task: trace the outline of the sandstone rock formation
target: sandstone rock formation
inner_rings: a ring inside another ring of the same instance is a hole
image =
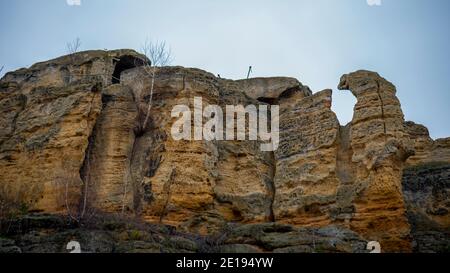
[[[114,76],[122,69],[137,65],[142,65],[146,58],[132,51],[126,50],[108,52],[96,51],[80,53],[63,57],[51,61],[36,64],[29,68],[7,73],[0,83],[0,108],[1,114],[0,129],[0,187],[3,198],[9,202],[20,203],[31,210],[62,211],[66,206],[65,201],[60,198],[69,187],[71,191],[79,191],[83,183],[81,170],[85,159],[90,137],[102,109],[102,86],[106,86],[115,81]]]
[[[136,215],[147,222],[175,226],[181,231],[205,235],[220,232],[231,223],[239,225],[227,243],[228,250],[290,251],[311,250],[311,244],[295,240],[311,240],[311,230],[329,238],[334,236],[343,242],[343,248],[324,246],[325,250],[361,251],[361,240],[375,240],[381,243],[384,251],[411,251],[413,240],[410,236],[410,223],[415,227],[414,217],[419,211],[440,225],[441,230],[448,230],[448,193],[434,194],[449,183],[447,168],[421,173],[430,185],[417,188],[408,175],[403,179],[404,195],[402,187],[402,174],[406,163],[410,167],[431,162],[449,162],[449,140],[432,141],[424,128],[405,122],[394,86],[374,72],[360,71],[343,76],[338,88],[350,90],[357,99],[353,121],[342,127],[332,109],[332,90],[326,90],[313,94],[309,88],[293,78],[261,78],[235,81],[217,78],[213,75],[198,69],[175,67],[157,68],[150,117],[145,125],[152,81],[147,71],[148,60],[132,50],[113,51],[88,51],[56,59],[6,74],[0,82],[0,192],[3,208],[13,205],[27,211],[72,214],[102,212]],[[193,97],[202,97],[204,105],[280,105],[280,146],[275,152],[261,152],[260,141],[175,141],[171,135],[172,119],[171,112],[175,105],[187,105],[193,110]],[[347,239],[358,243],[357,247],[344,243]],[[432,210],[422,211],[424,201]],[[266,245],[265,237],[278,245]],[[253,235],[246,238],[249,229]]]
[[[375,73],[366,71],[360,71],[343,76],[339,85],[339,89],[350,89],[357,99],[353,121],[345,127],[340,126],[336,116],[331,110],[331,90],[326,90],[299,100],[286,99],[286,106],[281,99],[282,112],[280,118],[281,141],[280,148],[276,153],[277,171],[275,177],[276,194],[274,207],[277,221],[304,226],[324,226],[334,223],[340,223],[362,234],[368,239],[380,241],[384,247],[392,251],[409,249],[409,226],[406,216],[401,187],[403,164],[412,152],[409,141],[409,135],[405,133],[403,116],[399,102],[395,95],[395,87]]]
[[[410,248],[409,239],[409,225],[405,216],[406,211],[402,194],[402,187],[401,182],[403,165],[407,158],[414,153],[409,137],[404,127],[404,117],[396,93],[395,87],[376,73],[365,71],[359,71],[342,77],[339,89],[350,89],[357,99],[354,115],[351,125],[350,142],[352,153],[352,161],[355,171],[353,172],[357,190],[354,202],[355,214],[351,221],[351,228],[362,233],[365,237],[380,241],[385,248],[398,250]]]
[[[404,171],[403,180],[404,197],[407,206],[409,222],[411,223],[411,231],[415,250],[419,252],[448,252],[450,243],[450,175],[450,138],[444,139],[439,139],[435,141],[430,138],[428,130],[424,126],[416,124],[412,122],[408,122],[404,124],[409,134],[414,141],[416,154],[407,161],[407,166]]]

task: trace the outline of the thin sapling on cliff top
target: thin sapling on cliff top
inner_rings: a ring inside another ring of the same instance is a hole
[[[167,47],[166,42],[152,42],[147,39],[142,47],[142,53],[150,60],[150,64],[144,65],[144,72],[152,78],[150,90],[150,96],[148,102],[147,109],[145,113],[145,118],[143,123],[140,127],[142,134],[147,129],[147,125],[149,120],[150,114],[152,107],[154,90],[155,84],[155,80],[158,68],[163,67],[169,65],[172,61],[172,56],[170,48]]]

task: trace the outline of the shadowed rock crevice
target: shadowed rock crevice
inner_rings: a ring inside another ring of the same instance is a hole
[[[93,152],[95,143],[96,131],[97,129],[95,124],[91,134],[88,139],[88,144],[83,162],[79,172],[82,183],[80,191],[81,191],[81,200],[79,201],[82,210],[88,206],[96,206],[92,202],[95,197],[95,186],[90,184],[92,162],[93,158]]]
[[[336,170],[336,174],[341,184],[346,185],[354,183],[355,179],[355,168],[352,162],[353,151],[352,151],[350,135],[351,131],[351,123],[346,126],[341,126],[339,131],[338,146],[338,150],[336,164],[337,162]]]
[[[145,60],[142,58],[138,58],[134,55],[126,55],[119,58],[114,59],[114,65],[115,65],[113,74],[112,75],[112,84],[116,84],[120,83],[121,79],[121,74],[126,70],[146,65],[151,65],[149,61]]]
[[[160,213],[160,216],[159,223],[162,223],[165,216],[167,212],[167,208],[171,198],[172,188],[174,180],[176,176],[176,169],[174,168],[170,174],[167,180],[164,185],[163,192],[164,196],[165,194],[165,199],[164,204]]]
[[[276,222],[275,214],[273,208],[275,200],[276,192],[275,181],[276,167],[275,154],[274,152],[270,152],[270,157],[272,169],[271,167],[271,175],[268,180],[268,184],[267,187],[269,191],[270,201],[270,211],[268,219],[271,222]]]
[[[358,184],[355,180],[356,174],[356,166],[352,161],[353,153],[350,136],[351,134],[351,124],[344,126],[340,126],[339,135],[337,142],[338,147],[337,151],[336,166],[336,176],[340,183],[340,184],[337,190],[336,199],[336,203],[330,211],[330,215],[335,221],[340,222],[347,226],[354,215],[355,211],[355,208],[353,203],[357,195],[362,189],[358,189]]]

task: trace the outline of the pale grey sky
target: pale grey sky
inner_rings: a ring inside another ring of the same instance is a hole
[[[0,0],[0,64],[10,71],[65,54],[65,46],[68,41],[81,37],[83,50],[94,49],[139,48],[147,37],[157,40],[164,40],[171,46],[175,59],[173,64],[189,67],[197,67],[228,78],[236,79],[245,77],[249,65],[253,66],[253,76],[288,76],[295,77],[315,91],[331,87],[334,91],[334,109],[343,125],[351,120],[355,101],[351,93],[335,90],[341,75],[359,69],[367,69],[376,71],[396,85],[406,118],[426,125],[434,138],[450,136],[449,116],[450,87],[450,0],[382,0],[380,6],[369,6],[366,0],[187,0],[81,0],[81,6],[69,6],[66,0]]]

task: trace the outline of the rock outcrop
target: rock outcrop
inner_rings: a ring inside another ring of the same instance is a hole
[[[450,138],[444,139],[439,139],[435,141],[430,138],[428,130],[424,126],[416,124],[412,122],[408,122],[404,124],[414,142],[416,154],[407,161],[407,165],[404,171],[403,180],[403,184],[404,196],[407,208],[414,248],[418,252],[448,252],[450,243],[450,152]]]
[[[42,63],[7,74],[0,82],[0,193],[3,211],[12,207],[20,211],[82,215],[99,212],[134,215],[150,223],[175,226],[181,231],[205,235],[221,232],[232,223],[237,225],[229,235],[225,251],[311,252],[311,243],[323,242],[322,251],[362,252],[362,241],[379,241],[384,251],[410,252],[415,241],[415,250],[425,240],[413,238],[419,212],[440,225],[439,236],[444,236],[441,230],[448,230],[448,193],[440,193],[439,188],[448,187],[448,166],[440,164],[438,169],[419,171],[430,185],[426,186],[408,171],[402,179],[404,166],[411,168],[434,162],[449,162],[449,140],[431,141],[425,128],[405,122],[394,86],[374,72],[360,71],[343,76],[338,88],[352,91],[357,99],[352,122],[342,127],[332,109],[332,89],[313,94],[309,88],[293,78],[262,78],[234,81],[220,78],[199,69],[176,67],[157,68],[154,83],[148,70],[149,60],[132,50],[83,52]],[[261,141],[175,141],[170,134],[174,121],[170,113],[175,105],[185,105],[194,110],[194,97],[201,97],[204,105],[220,105],[224,110],[226,105],[279,105],[279,148],[273,152],[263,152],[260,148]],[[6,247],[15,251],[15,245],[8,240]],[[432,209],[424,211],[424,202]],[[317,235],[320,241],[310,241]]]
[[[339,89],[349,89],[357,98],[355,109],[350,131],[350,143],[352,155],[355,194],[354,205],[355,213],[350,225],[352,229],[362,233],[367,238],[380,241],[385,248],[395,250],[407,249],[411,247],[409,241],[409,229],[402,192],[402,171],[406,160],[414,153],[411,141],[404,127],[404,118],[399,101],[396,96],[396,90],[394,85],[382,78],[376,73],[365,71],[360,71],[343,76],[339,85]]]
[[[0,253],[67,253],[71,251],[67,249],[68,242],[75,241],[80,242],[81,252],[88,253],[326,253],[368,253],[365,240],[356,233],[342,227],[332,226],[321,228],[295,228],[290,226],[271,223],[244,225],[229,224],[218,235],[203,236],[196,234],[179,232],[169,226],[148,224],[125,218],[103,217],[91,220],[88,228],[81,228],[69,222],[65,218],[52,215],[36,214],[17,219],[10,223],[8,230],[1,233],[9,238],[0,238]]]
[[[276,195],[274,207],[276,221],[303,226],[323,226],[338,223],[357,231],[368,239],[380,241],[385,248],[394,251],[406,250],[411,248],[408,237],[409,229],[402,193],[401,180],[404,162],[412,153],[411,143],[403,125],[404,121],[399,102],[395,95],[395,87],[375,73],[366,71],[360,71],[343,76],[339,85],[339,89],[350,89],[357,99],[353,121],[348,125],[342,128],[331,108],[332,90],[326,90],[298,100],[287,99],[285,104],[281,99],[280,104],[282,109],[280,117],[281,142],[275,158],[277,165],[275,180]]]
[[[143,65],[146,58],[130,50],[106,51],[90,51],[67,56],[50,61],[36,64],[29,68],[7,73],[0,83],[0,108],[1,114],[0,129],[0,190],[4,199],[32,210],[38,210],[56,212],[64,210],[68,202],[61,197],[67,192],[78,192],[82,187],[84,178],[81,170],[85,160],[90,137],[102,110],[103,86],[107,86],[118,80],[113,76],[120,73],[120,69],[125,69],[135,65]]]

